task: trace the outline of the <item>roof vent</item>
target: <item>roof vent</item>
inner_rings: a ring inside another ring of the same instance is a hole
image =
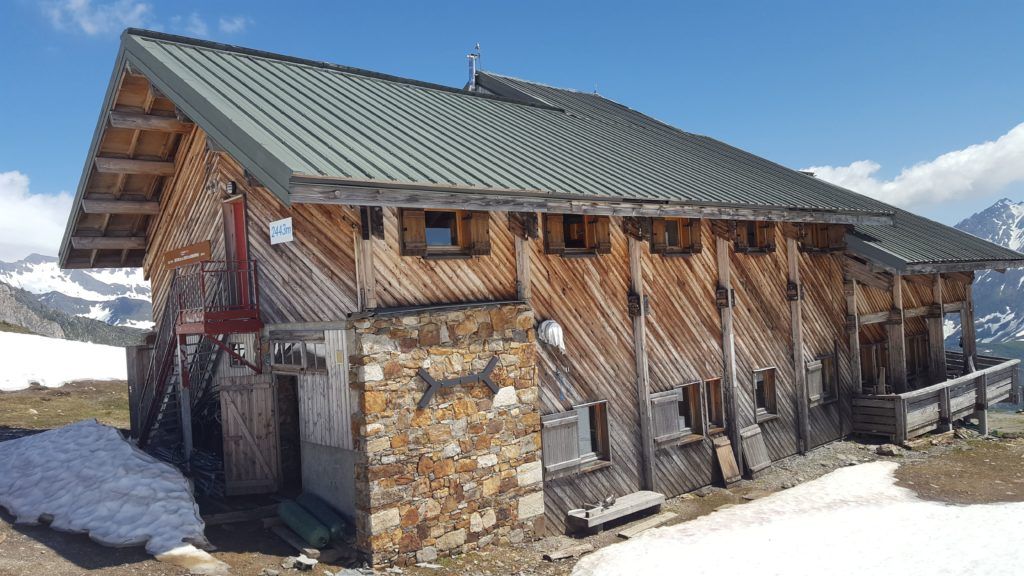
[[[477,87],[476,82],[476,74],[480,57],[480,43],[475,44],[474,52],[467,54],[468,65],[469,69],[469,81],[467,85],[467,91],[475,92]]]

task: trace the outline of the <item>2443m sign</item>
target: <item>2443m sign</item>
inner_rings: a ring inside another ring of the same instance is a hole
[[[292,217],[287,218],[275,221],[269,223],[270,241],[271,245],[293,241],[293,236]]]

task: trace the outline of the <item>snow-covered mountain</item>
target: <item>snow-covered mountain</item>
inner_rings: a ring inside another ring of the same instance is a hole
[[[0,262],[0,281],[33,294],[44,305],[68,314],[102,321],[112,325],[140,328],[148,328],[152,326],[149,283],[143,279],[141,271],[136,269],[60,270],[55,257],[33,254],[17,262]]]
[[[977,273],[974,291],[976,330],[979,345],[994,348],[1004,345],[1020,346],[1016,342],[1024,342],[1024,269],[1009,269],[1004,272],[991,271],[981,271]],[[1005,197],[991,206],[961,221],[955,227],[968,233],[1018,251],[1024,250],[1024,202],[1015,202]]]

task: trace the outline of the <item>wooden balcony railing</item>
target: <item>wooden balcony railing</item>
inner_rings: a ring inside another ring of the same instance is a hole
[[[212,335],[234,333],[244,333],[258,331],[261,326],[259,311],[259,280],[256,261],[206,261],[178,269],[176,279],[176,295],[178,304],[177,329],[178,334],[205,334]]]
[[[855,395],[853,399],[853,428],[855,433],[884,436],[895,442],[902,442],[949,424],[954,421],[1003,401],[1017,402],[1019,397],[1019,376],[1020,360],[1009,360],[991,357],[979,357],[977,371],[959,376],[924,388],[900,394],[872,395]]]

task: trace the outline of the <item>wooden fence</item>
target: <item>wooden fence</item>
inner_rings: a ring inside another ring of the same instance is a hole
[[[874,395],[855,395],[853,399],[853,427],[855,433],[884,436],[897,443],[949,425],[953,421],[986,409],[993,404],[1007,400],[1018,402],[1020,360],[1008,360],[990,357],[978,357],[978,370],[969,374],[965,374],[931,386],[900,394]]]

